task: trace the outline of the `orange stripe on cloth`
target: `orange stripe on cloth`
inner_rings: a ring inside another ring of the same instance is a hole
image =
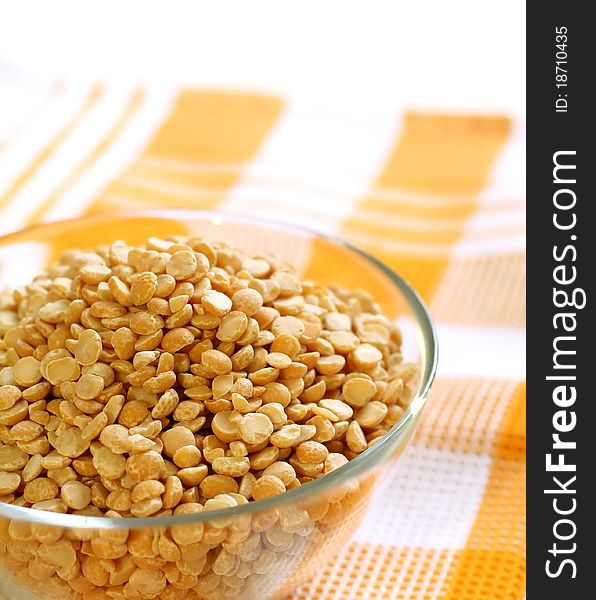
[[[372,224],[360,215],[372,210],[398,219],[400,215],[426,218],[430,212],[429,205],[443,218],[460,220],[460,227],[448,234],[444,234],[441,240],[452,246],[461,236],[465,221],[476,208],[475,197],[486,184],[493,164],[509,133],[509,120],[502,117],[480,117],[411,113],[405,116],[404,129],[377,182],[377,190],[385,190],[380,201],[373,190],[370,197],[362,200],[352,216],[344,224],[342,232],[349,240],[351,235],[370,238],[370,244],[364,247],[378,256],[381,252],[374,240],[401,240],[399,232],[380,223]],[[431,299],[446,270],[449,260],[447,246],[444,256],[422,258],[415,256],[415,252],[407,253],[397,251],[386,253],[382,258],[414,285],[427,302]],[[390,189],[432,196],[432,203],[420,201],[420,208],[410,201],[404,204],[398,200],[394,203],[386,199]],[[429,241],[438,239],[429,233],[424,236],[417,235],[418,241]],[[412,233],[402,232],[404,241],[416,236]]]
[[[203,197],[200,191],[193,192],[188,199],[167,190],[169,186],[178,186],[191,183],[187,176],[175,170],[168,170],[143,162],[144,159],[174,159],[180,161],[193,161],[214,166],[214,173],[208,173],[191,176],[192,183],[206,186],[210,192],[214,185],[223,191],[235,184],[241,175],[241,169],[257,152],[272,127],[280,115],[283,103],[279,98],[263,95],[193,90],[188,90],[180,93],[174,109],[136,163],[132,165],[122,177],[109,186],[93,205],[89,207],[89,212],[95,212],[106,204],[105,197],[119,197],[122,202],[121,206],[127,206],[126,197],[130,192],[130,179],[145,180],[150,183],[142,191],[138,189],[133,193],[132,206],[137,205],[140,198],[146,198],[147,204],[171,207],[211,208],[221,199],[217,194]],[[237,165],[238,171],[229,173],[221,173],[216,169],[220,163]]]
[[[526,272],[525,254],[517,253],[509,255],[477,258],[459,258],[451,260],[430,305],[430,310],[437,321],[443,323],[455,323],[483,327],[524,327],[526,314],[525,282]]]
[[[526,387],[525,382],[519,384],[516,389],[514,396],[509,404],[508,409],[503,420],[502,426],[495,441],[495,450],[496,454],[499,458],[525,461],[526,451]]]
[[[123,111],[111,128],[92,151],[70,174],[34,212],[30,217],[29,222],[30,225],[42,220],[47,213],[52,207],[56,201],[62,195],[77,182],[80,178],[106,151],[114,142],[123,131],[142,103],[145,96],[145,91],[139,89],[134,92]]]
[[[508,136],[510,127],[508,118],[503,117],[465,116],[438,114],[410,113],[405,116],[404,132],[378,181],[378,186],[391,187],[402,187],[409,190],[435,194],[475,194],[485,185],[496,154]]]
[[[478,378],[445,378],[439,377],[435,382],[425,409],[424,416],[414,437],[414,443],[421,446],[449,451],[456,451],[474,454],[489,454],[501,435],[501,424],[508,409],[518,392],[518,387],[515,381]]]
[[[216,162],[244,162],[253,156],[281,112],[282,104],[280,99],[269,96],[252,94],[202,91],[194,90],[181,93],[174,111],[145,151],[147,155]]]
[[[97,103],[101,97],[104,91],[104,87],[99,84],[93,87],[93,88],[80,108],[62,129],[56,134],[45,148],[33,159],[28,167],[16,180],[5,194],[0,199],[0,211],[5,207],[36,172],[51,156],[79,125],[85,117]]]
[[[525,592],[525,502],[526,498],[525,433],[525,385],[520,384],[508,407],[493,449],[495,456],[480,508],[468,538],[465,549],[458,553],[446,582],[442,597],[446,600],[474,600],[485,597],[494,600],[522,600]]]
[[[439,244],[447,246],[453,245],[460,238],[460,227],[454,228],[450,231],[424,230],[418,230],[394,223],[370,222],[360,220],[357,224],[352,221],[345,224],[343,229],[344,235],[349,238],[352,232],[356,234],[359,238],[367,237],[372,240],[379,239],[396,239],[400,241]]]
[[[368,245],[361,244],[365,249],[383,262],[401,276],[417,291],[426,302],[431,298],[439,284],[447,267],[449,260],[447,256],[417,256],[410,254],[405,254],[385,251],[377,246],[372,240]]]
[[[285,600],[346,600],[351,597],[360,600],[436,600],[439,596],[444,573],[447,569],[453,553],[447,550],[420,548],[402,548],[352,541],[337,559],[326,565],[322,565],[320,571],[309,583],[302,586]]]
[[[145,179],[153,181],[161,181],[179,186],[194,187],[200,188],[205,187],[210,188],[217,187],[226,188],[235,182],[243,163],[226,170],[216,170],[213,165],[209,164],[205,165],[205,169],[200,171],[187,171],[176,170],[164,165],[158,164],[157,161],[148,163],[140,160],[127,172],[127,177],[135,179]]]
[[[526,563],[523,554],[505,550],[466,549],[455,554],[449,577],[450,581],[448,589],[433,597],[443,600],[521,600],[525,597]]]

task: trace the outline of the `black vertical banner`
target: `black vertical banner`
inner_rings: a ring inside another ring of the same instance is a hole
[[[593,219],[596,202],[592,180],[596,178],[596,153],[589,143],[596,133],[593,96],[596,88],[593,64],[596,54],[588,13],[589,2],[554,2],[548,0],[528,4],[528,97],[527,106],[528,140],[527,152],[528,218],[528,446],[528,598],[538,600],[554,598],[594,598],[593,583],[596,573],[595,529],[596,493],[596,388],[593,377],[596,373],[593,306],[596,301],[596,230]]]

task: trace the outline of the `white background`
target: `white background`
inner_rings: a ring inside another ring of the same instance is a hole
[[[365,106],[369,110],[387,106],[509,113],[523,117],[525,100],[525,3],[521,0],[436,0],[350,1],[320,0],[188,1],[148,2],[104,0],[100,2],[0,0],[0,81],[33,83],[40,79],[48,81],[60,75],[72,78],[141,81],[245,88],[318,97]]]

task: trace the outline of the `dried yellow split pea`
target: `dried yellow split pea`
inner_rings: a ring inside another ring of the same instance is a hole
[[[333,471],[366,450],[400,419],[410,400],[417,375],[416,367],[403,362],[400,332],[365,292],[332,289],[300,278],[273,257],[250,256],[223,243],[177,237],[162,239],[153,237],[142,247],[131,247],[120,240],[91,252],[70,251],[28,286],[0,298],[0,496],[7,502],[41,509],[125,517],[212,510],[277,495]],[[97,540],[81,564],[81,594],[88,582],[97,587],[124,585],[124,597],[161,593],[167,581],[144,560],[140,537],[129,549],[138,562],[106,563],[127,555],[123,541],[108,546]],[[183,557],[177,544],[197,544],[207,534],[201,526],[193,535],[180,530],[155,542],[163,560],[179,562]],[[242,580],[246,566],[237,564],[233,544],[213,562],[213,572],[233,585]],[[76,563],[76,554],[65,538],[46,561],[68,570]],[[186,559],[190,563],[172,576],[181,590],[186,577],[197,577],[204,567],[204,555]],[[281,528],[267,543],[283,545],[286,532]],[[219,532],[212,530],[204,543],[219,544]],[[250,545],[256,536],[235,543]]]

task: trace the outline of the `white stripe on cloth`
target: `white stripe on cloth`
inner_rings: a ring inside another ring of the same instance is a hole
[[[70,218],[81,214],[106,186],[111,182],[128,166],[135,160],[154,136],[156,132],[173,108],[176,96],[174,91],[157,86],[148,88],[141,105],[118,136],[107,149],[95,162],[57,201],[44,217],[43,221],[49,221]]]
[[[28,219],[34,212],[53,192],[86,158],[112,127],[122,113],[133,92],[131,88],[108,88],[103,96],[71,134],[39,169],[10,202],[3,213],[1,226],[1,232],[19,229],[27,223]]]
[[[441,243],[419,242],[373,238],[367,235],[350,233],[349,241],[362,247],[372,248],[373,253],[379,251],[395,254],[402,254],[414,257],[435,257],[442,258],[446,256],[457,256],[461,258],[478,258],[487,256],[504,255],[523,252],[525,245],[525,237],[522,232],[502,234],[498,232],[494,232],[483,237],[476,239],[465,240],[452,247],[450,243]]]
[[[462,218],[442,218],[438,220],[400,214],[397,210],[392,213],[368,209],[358,210],[358,220],[371,225],[399,228],[406,228],[411,231],[435,233],[452,232],[459,232],[462,226]],[[466,229],[473,234],[486,232],[490,233],[501,228],[514,227],[525,224],[525,210],[523,206],[513,208],[506,206],[497,210],[486,211],[478,210],[466,223]]]
[[[343,197],[334,197],[322,192],[305,187],[286,185],[255,183],[245,178],[232,201],[225,200],[217,204],[219,209],[242,213],[290,224],[300,225],[329,234],[335,234],[340,215],[344,212],[342,207]],[[174,199],[184,200],[186,205],[190,200],[219,197],[223,192],[221,187],[194,186],[175,183],[159,178],[140,177],[135,175],[125,175],[119,181],[137,189],[142,195],[142,191],[155,191],[167,194]],[[110,197],[112,201],[134,204],[134,199]],[[324,211],[319,209],[325,207]]]
[[[432,448],[417,445],[410,447],[393,468],[386,481],[375,492],[374,499],[365,517],[353,540],[364,542],[402,547],[420,547],[457,550],[463,548],[480,506],[492,464],[490,456]],[[462,489],[466,490],[465,494],[460,493]]]
[[[327,223],[330,219],[334,221],[346,216],[345,207],[350,204],[350,198],[329,190],[272,182],[259,182],[248,178],[243,181],[244,195],[250,199],[250,210],[264,210],[277,212],[282,216],[284,212],[290,212],[292,216],[300,211],[315,222]],[[462,227],[462,218],[431,219],[361,208],[357,214],[358,221],[373,225],[389,227],[424,233],[459,233]],[[525,209],[522,205],[513,207],[505,205],[501,208],[488,211],[479,211],[467,222],[466,226],[472,235],[479,236],[506,234],[517,230],[525,225]],[[244,206],[244,202],[237,205],[241,210]],[[389,239],[399,235],[394,233]]]
[[[524,227],[526,222],[526,215],[525,206],[520,206],[513,208],[507,207],[497,210],[486,211],[482,206],[466,221],[466,233],[471,233],[476,234],[497,229],[515,228]]]
[[[12,144],[8,145],[0,155],[0,198],[9,190],[11,186],[31,164],[35,159],[48,145],[52,140],[69,122],[84,103],[90,92],[90,87],[78,86],[68,86],[64,92],[53,97],[44,108],[27,123]]]
[[[505,254],[524,253],[526,248],[525,239],[525,205],[511,210],[494,210],[501,203],[515,201],[525,197],[523,178],[519,178],[520,170],[525,171],[525,138],[522,124],[518,123],[513,125],[514,130],[505,143],[493,167],[487,184],[478,196],[479,207],[466,221],[463,233],[453,248],[452,256],[459,258],[474,257],[486,257]],[[486,227],[493,230],[482,236],[482,231]],[[501,227],[501,233],[493,231]]]
[[[439,344],[439,374],[444,377],[482,377],[513,380],[525,380],[526,368],[525,345],[525,333],[522,329],[512,328],[486,328],[439,324],[437,327]]]
[[[331,206],[322,206],[318,203],[312,204],[323,212],[329,209],[340,214],[346,214],[341,204],[345,202],[345,196],[352,193],[343,180],[339,186],[337,180],[334,186],[317,184],[307,180],[299,173],[294,173],[289,169],[284,169],[289,174],[281,178],[276,172],[247,172],[242,163],[197,161],[163,157],[147,156],[139,159],[138,164],[149,168],[154,167],[175,173],[192,174],[218,173],[235,175],[244,170],[242,182],[249,182],[255,186],[276,186],[283,190],[290,188],[327,195]],[[436,207],[441,208],[448,206],[454,208],[469,207],[476,199],[469,195],[451,196],[447,197],[434,194],[425,194],[397,188],[367,188],[364,194],[386,202],[388,205],[393,202],[416,208],[424,207],[430,210],[422,221],[430,220],[439,224],[449,220],[441,214],[433,214],[432,209]],[[522,208],[524,204],[520,199],[505,198],[476,208],[477,211],[485,210],[489,212]],[[181,185],[180,194],[190,194],[202,189],[201,186]],[[162,182],[161,177],[149,178],[149,181]],[[379,211],[380,219],[388,213]],[[371,215],[378,214],[370,209],[366,209]],[[460,218],[452,220],[461,222]]]
[[[219,204],[219,208],[306,227],[334,236],[358,199],[337,192],[308,185],[297,185],[289,181],[272,181],[260,180],[255,177],[242,176],[239,184],[226,194],[226,199]],[[507,205],[502,208],[469,220],[470,237],[455,245],[453,252],[462,257],[481,256],[523,250],[523,235],[525,216],[523,207],[511,207]],[[141,177],[134,175],[122,176],[121,181],[140,190],[157,191],[185,201],[216,196],[222,193],[221,188],[173,183],[161,177]],[[453,219],[442,221],[395,215],[389,215],[379,211],[364,210],[358,212],[358,218],[371,224],[395,226],[418,232],[458,232],[462,226],[461,220]],[[447,242],[422,242],[381,237],[372,238],[366,234],[350,233],[350,241],[363,246],[370,245],[392,252],[433,256],[442,256],[453,246]],[[185,172],[208,172],[237,173],[237,168],[229,165],[196,165],[192,168],[185,168]],[[163,161],[148,161],[143,159],[141,164],[171,168],[173,164]],[[495,227],[490,226],[492,213],[495,217]],[[181,164],[172,171],[179,172]]]
[[[520,199],[526,197],[525,183],[526,143],[525,126],[523,122],[515,120],[512,123],[512,130],[501,150],[497,158],[488,183],[478,197],[482,205],[491,205],[506,199]]]
[[[370,189],[389,155],[401,128],[401,121],[398,112],[356,120],[338,117],[336,111],[320,109],[289,99],[280,117],[255,156],[245,167],[239,181],[226,195],[221,207],[230,210],[243,210],[249,199],[253,209],[258,214],[264,208],[275,218],[282,219],[290,212],[291,217],[327,233],[337,232],[343,220],[351,215],[355,205]],[[287,181],[287,186],[258,185],[258,181],[265,181],[272,176]],[[262,208],[252,205],[255,198],[267,204]],[[311,212],[305,220],[300,217],[301,208]],[[334,190],[328,196],[323,190]],[[314,218],[312,212],[323,212]],[[308,182],[309,189],[304,188],[304,182]]]
[[[320,206],[330,206],[329,196],[297,188],[269,187],[254,186],[246,180],[232,192],[232,198],[228,198],[221,206],[225,209],[247,213],[259,218],[272,219],[284,223],[308,228],[329,235],[335,235],[340,225],[342,209],[341,203],[336,203],[333,211],[328,210],[323,213],[315,207]],[[350,204],[351,200],[346,199],[345,204]]]
[[[229,198],[218,205],[221,209],[235,211],[263,218],[306,227],[330,235],[337,235],[344,203],[349,204],[352,200],[303,187],[262,185],[245,180],[233,192],[234,199]],[[523,215],[514,211],[503,215],[504,230],[484,231],[488,226],[488,220],[480,220],[472,238],[463,240],[452,247],[448,242],[432,243],[381,238],[350,232],[349,240],[356,245],[373,247],[384,251],[415,256],[443,257],[447,251],[459,257],[478,257],[521,252],[525,246]],[[192,186],[171,183],[164,180],[128,175],[121,178],[122,182],[137,188],[141,192],[145,190],[166,193],[175,198],[190,200],[218,196],[223,191],[216,187]],[[450,225],[441,226],[428,222],[427,230],[449,231]],[[396,221],[400,222],[400,217],[387,217]],[[128,198],[122,198],[121,202],[128,202]],[[412,224],[407,218],[404,223]]]
[[[482,239],[464,239],[457,242],[450,255],[455,258],[480,258],[507,255],[518,255],[526,252],[526,238],[523,231],[519,231],[498,237]]]
[[[0,291],[7,289],[13,290],[19,287],[30,283],[43,269],[47,263],[49,251],[48,247],[43,244],[36,242],[22,242],[0,247]],[[25,261],[22,257],[26,257]]]

